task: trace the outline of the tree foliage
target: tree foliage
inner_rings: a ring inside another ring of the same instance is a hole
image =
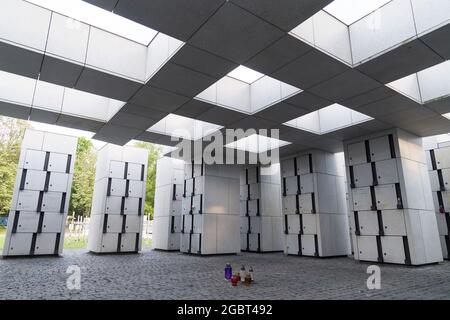
[[[70,215],[74,212],[76,216],[89,216],[92,202],[92,198],[95,176],[96,152],[91,141],[81,136],[78,140],[76,155],[76,160],[74,170],[73,181],[69,209]]]
[[[150,215],[150,218],[153,219],[154,209],[155,185],[156,175],[156,163],[158,159],[159,155],[161,151],[160,147],[151,143],[145,142],[141,142],[139,141],[134,144],[135,147],[144,148],[149,150],[148,168],[148,172],[146,186],[145,214]]]
[[[19,161],[21,144],[25,130],[29,126],[26,121],[0,116],[0,194],[0,215],[7,215],[9,211],[13,193],[18,161]]]

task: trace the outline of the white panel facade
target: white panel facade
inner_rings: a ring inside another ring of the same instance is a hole
[[[110,144],[106,144],[98,153],[96,167],[96,174],[91,212],[91,218],[89,227],[88,248],[91,252],[102,253],[139,252],[141,248],[145,198],[148,156],[148,150],[126,146],[122,147]]]
[[[347,178],[349,183],[350,223],[355,260],[414,265],[419,265],[440,262],[442,258],[440,242],[434,207],[432,199],[431,186],[427,173],[427,167],[425,154],[422,148],[422,139],[398,129],[378,133],[345,142],[344,148],[346,157]]]
[[[22,144],[20,157],[17,172],[14,192],[9,215],[7,232],[2,256],[58,255],[62,253],[64,236],[64,229],[68,210],[73,174],[77,143],[78,138],[74,137],[27,129]]]

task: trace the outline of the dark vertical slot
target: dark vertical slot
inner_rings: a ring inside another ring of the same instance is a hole
[[[355,235],[359,236],[361,235],[360,230],[359,218],[358,211],[354,211],[355,230]]]
[[[193,159],[191,162],[192,166],[191,164],[191,178],[195,177],[194,176],[194,165],[195,163]]]
[[[254,168],[256,169],[256,183],[259,183],[260,181],[260,171],[259,167]]]
[[[365,144],[366,158],[367,162],[370,163],[371,161],[371,156],[370,147],[369,140],[365,140]]]
[[[123,215],[125,214],[125,197],[122,197],[121,200],[121,205],[120,214]]]
[[[198,254],[201,254],[202,248],[202,234],[199,234],[199,238],[198,249],[199,247],[198,251]]]
[[[32,238],[30,249],[30,255],[34,255],[35,251],[37,237],[37,233],[33,233]]]
[[[318,238],[317,234],[315,235],[314,235],[315,251],[315,257],[319,257],[319,249],[318,242]]]
[[[295,177],[297,178],[297,193],[295,194],[300,195],[301,193],[301,189],[300,176]]]
[[[17,231],[18,224],[20,213],[20,211],[15,211],[12,230],[11,232],[14,233],[18,232]]]
[[[450,238],[448,235],[444,237],[445,239],[446,246],[447,250],[447,260],[449,260],[450,258]]]
[[[185,224],[185,215],[182,215],[182,226],[181,233],[184,234]]]
[[[192,233],[190,233],[189,236],[189,242],[188,253],[191,253],[192,251]]]
[[[122,233],[126,233],[126,221],[127,217],[125,214],[122,218]]]
[[[251,196],[250,189],[251,191],[250,184],[247,185],[247,189],[248,195],[247,200],[251,200]]]
[[[125,162],[124,170],[124,174],[123,179],[127,179],[128,173],[128,169],[129,163],[127,162]]]
[[[19,190],[23,190],[25,189],[25,185],[27,173],[27,169],[23,169],[21,179]]]
[[[171,233],[175,233],[175,224],[174,226],[175,222],[175,216],[171,216]]]
[[[65,211],[66,198],[67,196],[66,192],[63,192],[62,194],[62,198],[60,208],[60,213],[64,213]]]
[[[195,195],[196,178],[193,178],[192,183],[192,188],[191,197]]]
[[[44,192],[48,192],[49,190],[49,184],[50,180],[51,172],[47,172],[46,175],[44,187]]]
[[[191,216],[193,213],[192,206],[193,208],[193,201],[194,197],[191,196],[190,199],[190,207],[189,210],[190,208],[189,213]]]
[[[172,200],[176,200],[176,184],[173,184],[173,187]]]
[[[294,175],[298,175],[298,167],[297,158],[295,158],[297,157],[293,158],[294,164]]]
[[[379,236],[383,236],[385,235],[384,232],[384,226],[382,216],[382,211],[380,210],[377,211],[377,216],[379,231]]]
[[[204,161],[202,157],[201,166],[201,176],[205,175],[204,174]]]
[[[311,193],[311,197],[312,207],[311,213],[314,214],[316,213],[316,208],[315,197],[315,193]]]
[[[260,210],[260,199],[255,200],[257,201],[257,212],[256,216],[260,216],[261,215]]]
[[[395,146],[394,142],[394,138],[392,134],[389,134],[388,137],[389,141],[389,145],[390,149],[391,158],[396,158]]]
[[[376,211],[377,209],[377,202],[376,197],[375,190],[374,186],[371,186],[370,188],[371,198],[371,202],[372,202],[371,206],[371,210]]]
[[[301,234],[298,234],[298,255],[301,256],[303,255],[302,244],[302,240],[301,236],[302,238]]]
[[[69,174],[70,172],[72,157],[72,156],[70,153],[67,157],[66,169],[66,173]]]
[[[249,216],[249,201],[246,201],[246,216]]]
[[[443,193],[439,191],[436,193],[438,200],[439,208],[439,212],[441,213],[445,213],[446,211],[446,210],[444,206],[442,194]]]
[[[399,183],[396,183],[395,185],[397,201],[397,209],[403,209],[403,204],[402,197],[401,188]]]
[[[184,184],[183,197],[186,198],[186,180],[184,180]]]
[[[350,183],[350,188],[352,189],[356,188],[356,186],[354,176],[354,170],[353,166],[349,166]]]
[[[203,194],[201,194],[200,197],[200,207],[198,211],[199,214],[202,214],[203,212]]]
[[[249,215],[248,220],[248,228],[247,233],[250,234],[251,232],[251,218]]]
[[[54,255],[58,255],[59,254],[59,250],[61,237],[61,233],[57,233],[56,236],[54,251]]]
[[[313,167],[312,154],[309,154],[309,167],[310,173],[313,173]]]
[[[194,215],[192,215],[191,220],[191,224],[190,233],[192,234],[194,231]]]
[[[126,184],[125,197],[129,197],[129,188],[130,180],[126,180]]]
[[[38,233],[42,233],[43,224],[44,216],[45,213],[44,212],[40,212],[39,217],[37,232]]]
[[[287,196],[286,189],[286,179],[284,176],[283,181],[283,196]]]
[[[303,215],[301,214],[299,216],[300,232],[299,231],[300,235],[302,235],[304,234],[303,218]]]
[[[405,264],[407,265],[411,265],[411,259],[409,245],[407,236],[403,236],[403,241],[405,256]]]
[[[37,207],[36,211],[39,212],[41,212],[43,199],[44,192],[42,191],[40,191],[38,201]]]
[[[259,232],[258,234],[258,247],[257,252],[261,252],[261,236],[260,238],[261,234]]]
[[[446,190],[444,181],[442,173],[442,170],[437,170],[437,172],[439,183],[440,191],[444,191]]]
[[[46,154],[45,158],[43,171],[48,171],[49,162],[50,152],[46,152]]]
[[[383,256],[383,252],[382,247],[381,238],[380,236],[376,236],[377,247],[378,257],[378,261],[379,263],[383,263],[384,261]]]
[[[145,166],[143,163],[141,166],[141,181],[145,181]]]
[[[108,178],[107,194],[107,196],[111,196],[111,190],[112,178]]]
[[[378,177],[377,173],[376,166],[375,162],[373,162],[371,163],[372,177],[373,181],[372,185],[375,186],[379,185],[378,184]]]
[[[137,253],[139,250],[139,245],[140,233],[136,233],[135,246],[135,252]]]
[[[122,235],[120,232],[118,235],[117,251],[117,252],[121,252],[122,242]]]
[[[430,155],[432,167],[432,170],[437,170],[437,166],[436,161],[435,152],[434,150],[430,150]]]
[[[299,200],[299,196],[297,195],[295,196],[296,202],[295,214],[300,214],[300,213],[299,206],[300,208]]]
[[[142,215],[143,203],[143,198],[139,198],[138,203],[138,216],[141,216]]]
[[[104,216],[103,229],[103,233],[107,233],[108,216],[108,215],[109,214],[105,214]]]
[[[248,179],[249,174],[248,169],[245,169],[245,184],[248,184],[249,178]]]
[[[450,215],[447,211],[445,214],[445,216],[446,224],[448,233],[450,236]]]
[[[288,217],[289,216],[285,215],[285,234],[288,234]]]

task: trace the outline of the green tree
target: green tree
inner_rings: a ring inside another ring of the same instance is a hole
[[[27,121],[0,116],[0,194],[0,215],[6,215],[8,214],[14,189],[17,166],[19,160],[21,144],[26,129],[30,125],[26,122]]]
[[[89,216],[92,202],[92,197],[95,178],[95,173],[96,153],[91,141],[81,136],[78,140],[72,187],[69,209],[70,215],[74,212],[76,216]]]
[[[151,143],[138,141],[134,145],[135,147],[144,148],[149,150],[148,168],[148,172],[146,184],[146,193],[145,210],[145,214],[150,215],[150,218],[153,219],[154,209],[155,185],[156,175],[156,163],[159,157],[161,151],[160,147]]]

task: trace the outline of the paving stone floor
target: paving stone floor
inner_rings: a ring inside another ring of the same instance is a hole
[[[0,299],[7,299],[446,299],[450,298],[450,262],[416,268],[390,265],[381,265],[381,290],[368,290],[366,286],[367,275],[366,270],[370,264],[357,262],[349,258],[320,259],[285,256],[281,254],[255,254],[245,253],[235,256],[196,257],[175,253],[148,251],[135,255],[94,255],[82,250],[65,250],[62,257],[0,259]],[[233,289],[223,278],[223,268],[228,261],[236,268],[242,264],[254,266],[256,282],[249,288],[242,286]],[[81,269],[81,290],[68,290],[66,284],[67,278],[66,269],[72,265],[78,265]]]

